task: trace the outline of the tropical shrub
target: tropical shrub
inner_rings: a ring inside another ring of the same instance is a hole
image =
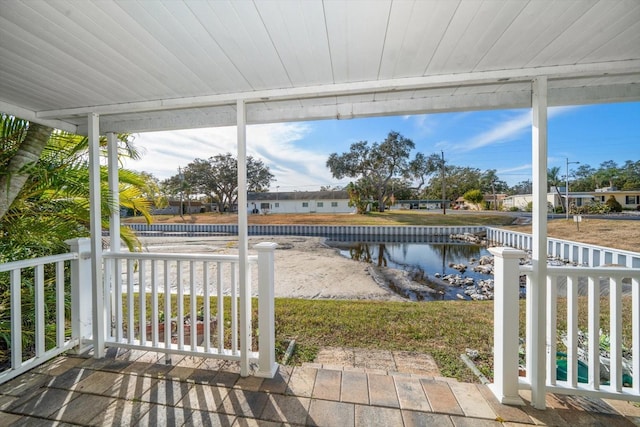
[[[622,206],[616,199],[612,194],[607,200],[605,203],[609,208],[611,212],[622,212]]]
[[[470,190],[464,193],[463,197],[465,201],[474,204],[480,209],[480,206],[484,199],[484,195],[483,194],[480,190],[476,189],[474,190]]]
[[[31,162],[18,171],[27,178],[5,213],[0,218],[0,263],[46,256],[69,251],[64,240],[88,236],[90,232],[88,150],[88,138],[55,130],[44,134],[47,139],[37,161]],[[29,122],[6,115],[0,115],[0,177],[7,181],[13,178],[6,172],[13,157],[19,154],[21,145],[29,133]],[[22,346],[25,357],[32,355],[35,345],[34,269],[24,269],[21,274],[22,330]],[[120,205],[131,208],[150,219],[148,200],[142,195],[147,181],[138,173],[121,169],[119,173],[120,187]],[[11,323],[9,273],[0,273],[0,366],[11,345],[10,327]],[[56,326],[55,284],[53,280],[45,279],[45,343],[47,347],[55,341]],[[101,168],[102,224],[106,229],[111,210],[121,208],[108,198],[107,169]],[[119,140],[119,156],[138,156],[128,135],[120,135]],[[132,251],[139,247],[136,237],[129,228],[120,228],[123,240]],[[45,266],[45,278],[55,278],[55,273],[47,271],[55,266]],[[70,319],[68,299],[65,303],[66,319]],[[103,138],[101,145],[107,144]],[[66,288],[65,295],[70,294]]]

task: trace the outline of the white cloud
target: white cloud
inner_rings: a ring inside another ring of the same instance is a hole
[[[529,170],[532,168],[532,164],[525,164],[523,165],[504,169],[497,170],[497,174],[504,173],[516,172],[524,170]]]
[[[331,176],[329,170],[325,167],[326,155],[299,146],[299,142],[313,130],[304,124],[289,123],[285,124],[252,125],[247,127],[247,154],[262,159],[276,177],[273,187],[279,186],[281,192],[296,189],[317,190],[320,185],[328,185],[337,183]],[[135,135],[135,144],[144,151],[142,159],[135,161],[127,160],[124,165],[130,169],[149,172],[161,180],[177,174],[178,166],[185,166],[196,158],[208,158],[217,154],[229,152],[237,154],[236,127],[211,128],[143,133]]]
[[[524,133],[530,131],[532,124],[532,115],[531,110],[526,110],[513,115],[509,119],[501,121],[491,128],[460,143],[452,144],[447,148],[460,152],[472,151],[487,146],[506,143],[518,138]],[[577,107],[554,107],[548,109],[548,119],[549,119]]]

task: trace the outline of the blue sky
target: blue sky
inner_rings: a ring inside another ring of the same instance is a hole
[[[473,167],[483,170],[496,169],[499,177],[510,185],[531,178],[531,113],[529,109],[521,109],[368,118],[364,119],[313,121],[249,126],[247,130],[247,150],[250,155],[263,159],[277,179],[272,186],[273,191],[279,186],[279,191],[318,190],[321,185],[345,185],[349,179],[334,180],[324,164],[331,152],[345,153],[353,142],[365,140],[371,143],[384,140],[389,131],[393,130],[414,141],[417,150],[426,154],[443,152],[448,164]],[[559,166],[564,175],[566,158],[597,168],[603,161],[612,160],[621,165],[627,160],[640,161],[640,103],[622,103],[554,108],[549,109],[548,167]],[[143,160],[126,162],[128,168],[152,173],[161,180],[175,174],[179,166],[185,166],[196,158],[207,158],[216,154],[228,152],[236,153],[236,131],[234,127],[135,134],[135,144],[144,150]],[[579,165],[571,165],[572,170]]]

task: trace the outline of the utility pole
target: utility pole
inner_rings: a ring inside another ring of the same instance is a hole
[[[183,203],[184,183],[184,176],[182,172],[180,165],[178,168],[180,183],[180,205],[179,210],[180,216],[184,221],[183,210]]]
[[[566,219],[567,221],[569,218],[569,164],[579,164],[580,162],[578,161],[570,162],[567,156],[566,161],[566,180],[565,185],[566,183],[565,189],[566,207],[565,211]]]
[[[446,195],[445,186],[445,164],[444,153],[445,152],[441,151],[442,160],[441,161],[441,170],[442,192],[442,201],[443,215],[446,215],[446,208],[445,193]]]

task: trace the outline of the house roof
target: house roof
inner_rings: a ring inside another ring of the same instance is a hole
[[[247,123],[257,123],[485,109],[531,107],[531,79],[547,75],[549,106],[640,100],[640,2],[628,0],[522,1],[421,0],[337,1],[316,0],[292,1],[83,1],[6,0],[0,9],[0,111],[79,133],[86,132],[88,114],[100,114],[100,131],[139,131],[235,125],[237,100],[247,103]]]
[[[347,191],[338,190],[334,191],[311,191],[289,192],[249,192],[247,198],[249,202],[260,200],[258,201],[298,200],[302,201],[319,200],[348,200],[349,198]]]

